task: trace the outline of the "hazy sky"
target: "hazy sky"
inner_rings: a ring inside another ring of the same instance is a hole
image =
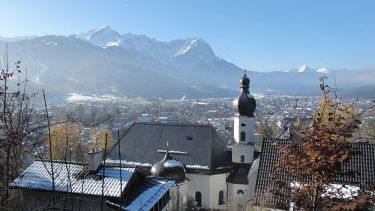
[[[239,66],[252,70],[264,71],[283,70],[304,64],[335,69],[347,68],[352,69],[375,68],[375,0],[275,0],[271,1],[265,0],[252,1],[248,0],[21,0],[0,0],[0,36],[11,36],[59,34],[67,35],[86,31],[106,24],[121,33],[128,33],[143,34],[161,40],[168,40],[180,38],[197,37],[205,39],[212,47],[217,55]]]

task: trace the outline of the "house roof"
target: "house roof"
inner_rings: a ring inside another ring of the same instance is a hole
[[[140,181],[133,185],[131,185],[125,197],[121,203],[113,201],[108,201],[107,204],[114,207],[120,208],[121,210],[134,211],[147,211],[151,209],[175,184],[175,182],[170,180],[166,180],[148,177],[140,178]]]
[[[135,168],[123,168],[113,167],[109,167],[103,168],[95,174],[89,173],[87,164],[78,164],[59,162],[54,161],[53,164],[55,183],[55,191],[60,192],[66,192],[76,194],[94,195],[98,196],[102,195],[102,187],[103,183],[102,176],[104,169],[104,196],[115,197],[120,197],[122,192],[126,189],[127,184],[134,175]],[[28,167],[21,175],[12,182],[10,186],[13,188],[32,189],[34,190],[53,191],[52,183],[51,169],[51,163],[47,161],[36,161]],[[121,185],[120,184],[120,171],[122,176],[122,190],[120,190]]]
[[[192,124],[141,123],[134,123],[128,130],[120,142],[121,146],[121,159],[128,162],[147,164],[150,166],[163,158],[163,153],[158,153],[158,150],[165,150],[166,143],[168,140],[170,152],[175,151],[184,153],[174,153],[173,157],[185,164],[187,169],[195,169],[212,172],[219,168],[231,166],[231,155],[224,142],[219,137],[212,125]],[[108,159],[119,160],[118,149],[119,145],[117,143],[108,154]]]
[[[279,179],[287,183],[293,182],[293,178],[285,173],[283,172],[275,171],[274,167],[278,162],[279,153],[278,153],[274,144],[285,145],[288,143],[288,139],[264,139],[257,178],[255,191],[256,197],[256,205],[262,205],[263,201],[266,197],[265,196],[271,189],[274,179]],[[375,144],[361,143],[351,143],[350,145],[360,151],[356,154],[347,162],[343,166],[343,171],[353,171],[357,173],[353,176],[346,175],[336,178],[331,182],[336,183],[352,185],[375,184]],[[280,207],[286,200],[275,196],[270,198],[269,196],[267,204],[273,207]]]
[[[58,162],[54,161],[53,164],[55,183],[55,192],[64,192],[74,194],[79,194],[95,196],[102,196],[103,178],[102,176],[104,171],[104,196],[112,200],[121,201],[121,206],[115,203],[109,202],[109,205],[121,207],[122,209],[131,211],[136,210],[149,210],[154,206],[175,183],[173,180],[146,177],[134,168],[106,167],[101,169],[96,173],[89,173],[87,164],[82,164]],[[35,161],[17,178],[11,183],[10,187],[39,191],[53,191],[51,173],[51,162],[45,161]]]

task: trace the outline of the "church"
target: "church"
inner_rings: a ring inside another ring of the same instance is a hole
[[[256,101],[249,91],[250,80],[245,73],[240,82],[241,91],[239,97],[234,100],[233,104],[235,112],[234,123],[234,137],[235,143],[229,146],[220,138],[216,131],[211,125],[189,124],[145,123],[134,123],[128,130],[120,142],[114,146],[107,156],[107,163],[119,163],[120,159],[123,164],[129,167],[138,167],[150,172],[153,177],[175,179],[180,182],[172,188],[171,194],[173,194],[171,204],[182,207],[192,200],[199,207],[207,209],[235,209],[249,203],[254,192],[258,165],[256,158],[258,154],[255,150],[254,143],[255,115]]]
[[[233,101],[235,111],[234,124],[234,137],[235,143],[229,146],[220,138],[215,129],[211,125],[195,124],[134,123],[127,131],[121,140],[107,153],[100,149],[95,149],[89,152],[89,163],[75,163],[64,161],[35,161],[10,184],[11,188],[20,190],[23,201],[23,210],[47,209],[94,210],[185,210],[189,204],[203,209],[234,210],[245,207],[250,201],[255,190],[256,175],[259,164],[254,146],[254,130],[256,101],[249,92],[250,79],[245,74],[240,81],[241,89],[240,96]]]

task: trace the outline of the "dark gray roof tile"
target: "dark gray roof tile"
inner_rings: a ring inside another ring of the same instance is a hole
[[[163,153],[158,153],[157,150],[165,150],[167,140],[169,144],[169,150],[187,152],[183,154],[173,154],[173,157],[188,166],[200,167],[211,172],[217,168],[231,166],[231,158],[225,143],[221,140],[215,130],[211,125],[192,124],[176,124],[154,123],[134,123],[128,130],[121,141],[121,159],[135,162],[152,164],[162,159],[164,155]],[[118,160],[118,144],[116,144],[108,154],[108,158],[114,160]]]
[[[272,187],[275,178],[284,182],[289,183],[293,181],[292,177],[283,172],[275,171],[274,167],[278,162],[279,155],[276,149],[277,148],[273,143],[284,145],[288,143],[288,139],[265,139],[262,148],[262,153],[260,157],[260,162],[255,191],[256,197],[256,204],[261,205],[265,195],[269,195],[268,193]],[[354,176],[347,175],[336,178],[331,182],[360,186],[366,184],[375,184],[375,144],[361,143],[350,143],[351,147],[358,149],[358,153],[354,157],[344,164],[343,169],[345,171],[351,171],[356,172]],[[284,199],[275,196],[273,197],[269,197],[267,204],[272,207],[278,207],[286,202]]]

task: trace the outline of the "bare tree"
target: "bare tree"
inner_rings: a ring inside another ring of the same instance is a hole
[[[3,60],[0,64],[0,103],[1,107],[0,112],[0,210],[12,209],[10,207],[15,205],[9,203],[16,200],[11,200],[14,196],[9,186],[10,183],[18,176],[24,165],[24,160],[41,144],[36,135],[37,132],[32,114],[33,110],[31,107],[31,99],[35,94],[27,92],[27,72],[21,74],[21,61],[16,62],[10,67],[7,51],[3,54]],[[22,75],[25,77],[22,79]]]

